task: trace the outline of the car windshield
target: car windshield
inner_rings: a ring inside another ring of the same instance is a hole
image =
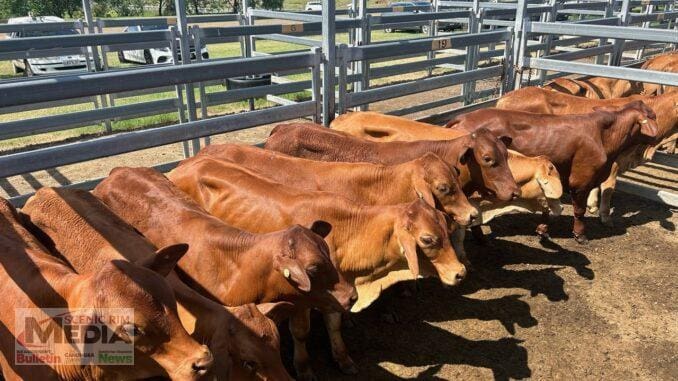
[[[23,31],[20,33],[20,37],[44,37],[48,36],[67,35],[74,35],[79,34],[77,30],[73,29],[65,29],[61,30],[39,31]]]
[[[168,29],[168,26],[166,25],[159,25],[155,24],[157,25],[141,25],[140,28],[143,31],[160,30],[164,30]]]

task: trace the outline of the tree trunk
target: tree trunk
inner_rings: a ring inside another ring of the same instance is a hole
[[[163,4],[163,0],[159,0],[158,15],[158,16],[162,16]]]

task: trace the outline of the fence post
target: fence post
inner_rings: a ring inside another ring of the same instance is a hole
[[[523,22],[526,15],[527,7],[527,0],[518,0],[516,6],[516,13],[514,29],[514,35],[512,63],[517,71],[520,60],[520,54],[521,54],[523,45],[527,45],[526,38],[523,38]],[[519,89],[521,86],[522,78],[522,74],[513,73],[509,78],[511,79],[511,83],[507,83],[509,88]]]
[[[337,62],[339,70],[338,77],[338,86],[337,113],[340,115],[346,113],[346,101],[347,85],[347,70],[349,63],[346,59],[346,55],[348,46],[345,44],[341,44],[339,47],[339,53],[337,57]]]
[[[371,37],[370,15],[367,12],[367,0],[359,0],[358,16],[361,26],[357,34],[357,46],[369,45]],[[353,61],[353,65],[356,67],[355,74],[359,74],[359,81],[353,83],[353,91],[358,92],[363,91],[369,88],[369,66],[367,60],[363,60],[359,61]],[[359,105],[357,110],[364,111],[368,110],[368,105]]]
[[[607,0],[606,6],[605,9],[605,16],[603,17],[608,18],[613,17],[614,13],[614,5],[616,0]],[[595,63],[598,65],[603,65],[604,63],[605,54],[601,54],[597,56],[596,55],[596,59]],[[608,39],[604,38],[600,38],[598,46],[602,46],[606,44]]]
[[[322,84],[321,81],[320,64],[319,64],[322,60],[322,51],[320,47],[314,47],[310,50],[317,56],[317,62],[312,68],[312,75],[311,79],[312,85],[312,100],[314,101],[315,109],[313,119],[314,123],[320,124],[322,121],[322,101],[321,88]]]
[[[323,125],[328,126],[335,116],[335,90],[334,86],[335,80],[336,51],[335,38],[335,0],[322,0],[322,48],[324,56],[323,65]]]
[[[503,96],[506,92],[511,90],[513,87],[515,71],[513,70],[514,66],[512,60],[513,38],[509,38],[505,41],[504,48],[503,71],[503,80],[500,85],[500,96]],[[514,27],[508,27],[507,30],[512,36],[514,32]]]
[[[188,33],[186,13],[185,0],[175,0],[175,4],[177,23],[177,28],[179,32],[179,38],[181,58],[181,64],[186,65],[190,64],[191,60],[190,45]],[[197,120],[197,115],[194,88],[193,83],[186,83],[184,87],[186,94],[186,102],[188,114],[188,122]],[[200,143],[199,139],[191,139],[191,155],[197,154],[200,149]]]
[[[467,47],[464,71],[470,71],[477,68],[477,59],[478,45],[471,45]],[[478,0],[473,0],[473,8],[469,16],[468,34],[474,34],[478,33],[479,17],[479,5]],[[464,98],[463,102],[465,106],[472,103],[472,99],[475,88],[475,81],[471,82],[465,82],[462,86],[462,94]]]
[[[199,63],[202,61],[202,41],[200,37],[200,30],[198,24],[193,26],[189,27],[189,33],[191,42],[192,41],[195,48],[196,56],[196,62]],[[200,82],[198,83],[200,99],[201,119],[205,119],[208,118],[208,102],[204,82]],[[211,140],[211,136],[207,136],[203,138],[203,144],[206,146],[210,144]]]
[[[623,54],[624,49],[623,48],[625,40],[621,39],[615,39],[614,42],[613,53],[610,58],[609,65],[612,66],[619,66],[621,62]],[[627,26],[629,17],[630,7],[630,0],[623,0],[622,5],[621,11],[619,15],[620,19],[619,25],[623,26]]]
[[[551,8],[550,12],[543,14],[543,21],[548,22],[557,22],[557,18],[559,6],[560,5],[559,0],[550,0],[549,4]],[[545,44],[545,48],[541,50],[542,56],[547,56],[551,54],[553,35],[549,34],[545,36],[541,35],[539,41]],[[547,71],[545,70],[539,70],[539,77],[540,85],[543,85],[546,79]]]

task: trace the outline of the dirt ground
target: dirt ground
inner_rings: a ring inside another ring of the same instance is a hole
[[[353,316],[354,328],[344,328],[344,338],[361,373],[356,377],[342,376],[332,362],[328,341],[319,316],[313,321],[313,337],[310,346],[319,380],[484,380],[491,379],[586,380],[623,379],[646,380],[678,380],[678,281],[674,259],[678,252],[677,211],[628,195],[618,193],[615,197],[615,228],[606,228],[592,217],[588,218],[590,243],[582,247],[571,239],[571,206],[551,226],[553,240],[542,245],[533,234],[537,216],[525,215],[505,216],[491,222],[492,236],[484,246],[469,240],[465,243],[475,269],[458,288],[444,288],[435,280],[419,281],[420,289],[416,296],[404,297],[395,290],[386,293],[371,307]],[[381,316],[388,312],[396,312],[400,322],[387,324]],[[285,357],[290,362],[290,341],[287,337]]]

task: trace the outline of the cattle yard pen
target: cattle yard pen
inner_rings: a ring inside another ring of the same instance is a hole
[[[188,16],[183,12],[170,18],[92,19],[88,0],[84,0],[85,20],[61,23],[0,25],[0,33],[34,30],[76,29],[82,34],[0,40],[0,59],[7,60],[80,53],[86,57],[87,73],[15,79],[0,82],[0,114],[28,112],[29,117],[0,123],[0,140],[27,137],[101,123],[104,136],[21,151],[0,156],[0,179],[15,176],[32,177],[30,173],[182,141],[184,156],[194,155],[214,135],[303,117],[327,125],[335,116],[351,109],[364,110],[376,102],[448,88],[443,98],[386,111],[395,115],[409,115],[460,103],[462,108],[433,112],[417,119],[438,124],[458,113],[492,105],[498,96],[519,86],[541,84],[550,79],[569,74],[597,75],[678,86],[678,74],[641,71],[630,67],[652,53],[674,48],[678,43],[677,12],[674,1],[661,0],[621,1],[564,1],[499,3],[474,1],[434,1],[430,10],[414,13],[411,7],[368,8],[366,0],[354,0],[349,9],[336,10],[334,0],[323,0],[323,12],[295,12],[252,9],[243,1],[243,14]],[[107,54],[125,50],[150,48],[169,49],[174,62],[138,68],[112,68]],[[110,121],[176,112],[178,124],[115,134]],[[426,37],[402,40],[372,41],[374,30],[425,27]],[[226,90],[214,90],[228,78],[271,74],[270,85]],[[204,58],[198,52],[203,45],[239,42],[240,57]],[[678,207],[678,196],[670,191],[647,189],[623,183],[619,188]],[[93,109],[36,117],[30,116],[30,111],[83,103],[94,105]],[[207,108],[239,101],[249,102],[249,111],[212,117]],[[163,25],[168,29],[120,33],[106,30],[137,25]],[[266,52],[256,49],[263,41],[283,42],[286,48],[278,52]],[[658,154],[656,160],[674,169],[677,163],[673,155]],[[135,96],[162,93],[173,95],[132,103]],[[255,109],[254,99],[264,97],[277,107]],[[90,188],[98,182],[97,178],[67,186]],[[12,195],[12,203],[23,204],[29,193]],[[160,170],[168,170],[177,163],[155,163]],[[426,72],[425,78],[409,79],[408,74]],[[184,0],[176,0],[176,9],[185,10]],[[227,26],[212,26],[218,22],[239,23]],[[294,99],[283,95],[302,94]]]

